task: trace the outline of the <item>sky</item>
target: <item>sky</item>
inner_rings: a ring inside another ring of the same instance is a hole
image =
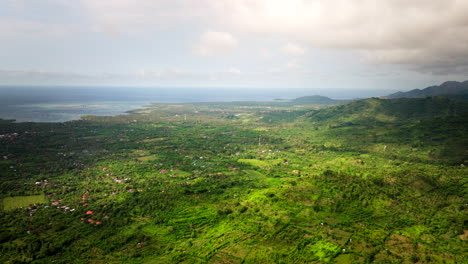
[[[298,88],[408,90],[438,84],[448,80],[468,80],[468,0],[215,0],[0,0],[0,85],[91,85],[189,87],[232,87],[241,89]]]

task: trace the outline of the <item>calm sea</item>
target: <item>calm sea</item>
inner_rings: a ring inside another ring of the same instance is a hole
[[[0,119],[14,119],[18,122],[60,122],[79,119],[83,115],[91,115],[105,116],[123,114],[129,110],[143,108],[150,103],[180,103],[203,102],[252,101],[271,101],[278,98],[285,99],[292,99],[302,96],[318,94],[338,99],[347,99],[382,95],[389,94],[381,90],[379,94],[374,91],[325,91],[306,89],[249,89],[219,88],[175,88],[111,87],[66,87],[0,86]]]

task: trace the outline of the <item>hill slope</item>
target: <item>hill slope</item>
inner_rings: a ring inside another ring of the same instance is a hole
[[[399,92],[386,96],[390,99],[401,98],[419,98],[431,96],[442,96],[455,95],[468,96],[468,81],[461,82],[453,81],[448,81],[438,86],[431,86],[424,89],[416,89],[406,92]]]
[[[371,98],[352,102],[320,110],[309,114],[312,119],[316,121],[322,121],[357,122],[361,123],[378,122],[392,123],[397,122],[406,122],[410,119],[415,119],[419,120],[453,116],[466,115],[468,112],[468,103],[443,97],[426,98],[403,98],[390,100],[386,99]]]
[[[316,95],[312,96],[306,96],[297,98],[291,101],[294,103],[299,104],[337,104],[342,103],[347,101],[343,100],[335,100],[328,97]]]
[[[415,147],[424,147],[439,159],[443,159],[450,164],[460,164],[465,162],[468,158],[465,146],[468,144],[468,102],[444,97],[427,97],[421,98],[381,99],[373,98],[356,101],[311,112],[306,114],[308,120],[313,122],[317,127],[325,127],[327,136],[331,138],[340,138],[343,144],[354,144],[356,150],[372,143],[393,144],[404,145]],[[438,154],[434,153],[435,148],[439,150]]]

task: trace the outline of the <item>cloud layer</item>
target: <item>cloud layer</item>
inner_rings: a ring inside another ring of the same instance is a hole
[[[236,49],[238,45],[238,41],[230,33],[226,32],[207,31],[202,34],[198,43],[194,51],[195,54],[201,56],[207,56],[224,55],[229,53]]]
[[[81,0],[97,23],[104,27],[129,30],[149,26],[165,26],[176,23],[183,23],[188,21],[209,22],[223,28],[227,32],[231,31],[253,33],[270,34],[276,36],[284,36],[314,47],[351,50],[361,52],[369,62],[399,64],[414,70],[439,74],[450,72],[462,72],[468,70],[468,5],[468,1],[458,0],[416,0],[410,1],[400,0],[260,0],[144,0]],[[221,39],[225,37],[212,35],[202,36],[202,42],[207,41],[207,48],[214,48],[214,54],[219,47],[211,47],[206,38]],[[283,50],[300,56],[300,48],[289,46]],[[210,50],[200,47],[198,54],[209,54]],[[233,42],[225,38],[225,44],[234,46]]]
[[[306,53],[305,49],[295,44],[289,43],[287,45],[282,48],[282,51],[287,54],[289,55],[296,56],[304,55]]]
[[[397,0],[390,1],[384,0],[293,0],[286,1],[277,0],[234,0],[226,1],[223,10],[231,10],[227,20],[237,30],[259,33],[266,33],[284,35],[304,42],[313,47],[354,50],[362,53],[371,62],[398,64],[405,65],[414,70],[444,74],[450,72],[468,72],[468,5],[468,1],[452,0],[413,1]]]
[[[273,83],[276,76],[283,76],[286,83],[303,80],[304,86],[310,85],[310,75],[318,81],[317,71],[343,76],[366,72],[390,70],[417,79],[465,79],[468,72],[468,2],[463,0],[219,0],[37,0],[6,0],[0,3],[0,40],[4,45],[0,52],[0,82],[21,83],[22,78],[36,81],[58,79],[64,81],[82,79],[91,83],[97,80],[146,80],[196,80],[237,80],[242,78],[268,84]],[[89,71],[106,72],[110,74],[88,74]],[[135,74],[140,68],[165,70],[147,70]],[[346,79],[343,83],[352,83],[356,79]],[[39,68],[45,71],[28,71]],[[276,74],[268,73],[273,68]]]
[[[153,27],[158,29],[165,28],[180,24],[189,23],[193,21],[199,21],[207,17],[212,10],[208,8],[210,0],[81,0],[82,6],[87,10],[88,14],[100,29],[113,32],[113,31],[121,33],[148,29],[148,27]]]

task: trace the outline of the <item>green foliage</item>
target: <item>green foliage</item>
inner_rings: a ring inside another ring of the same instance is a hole
[[[63,123],[0,123],[0,134],[19,133],[15,139],[0,141],[0,193],[5,208],[0,213],[0,262],[5,263],[367,263],[462,263],[466,260],[468,171],[466,167],[468,138],[466,104],[440,98],[386,100],[373,98],[318,110],[294,108],[286,103],[220,103],[185,105],[158,105],[154,110],[134,111],[131,115],[112,117],[87,117],[83,120]]]

